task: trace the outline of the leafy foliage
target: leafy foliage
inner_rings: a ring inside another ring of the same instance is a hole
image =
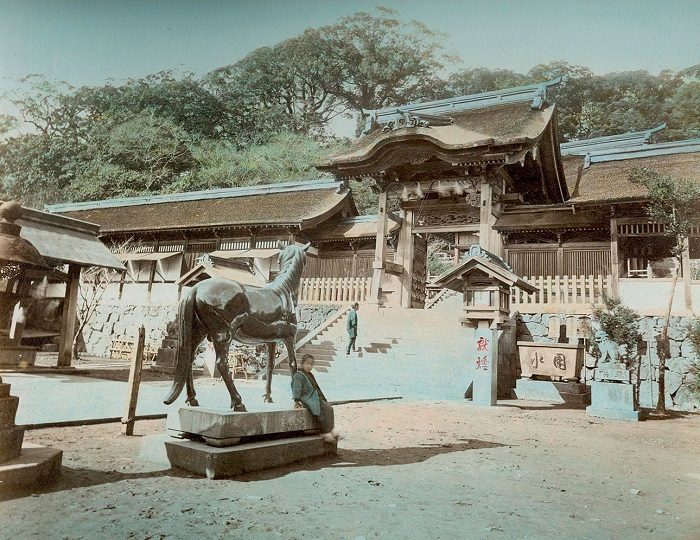
[[[694,394],[700,397],[700,317],[695,317],[689,327],[688,338],[692,345],[696,353],[696,359],[689,365],[689,375],[686,379],[685,384]]]
[[[625,354],[625,360],[628,365],[634,363],[637,357],[636,352],[637,343],[640,337],[639,330],[639,314],[635,311],[628,307],[623,305],[619,299],[604,295],[604,307],[593,309],[593,320],[599,324],[602,330],[606,332],[612,341],[624,346]],[[593,353],[595,356],[595,349]]]

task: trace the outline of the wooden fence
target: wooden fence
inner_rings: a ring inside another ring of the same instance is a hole
[[[363,302],[369,297],[371,284],[371,277],[358,277],[356,278],[303,278],[300,283],[299,294],[299,303],[332,303]]]
[[[600,306],[603,302],[603,291],[608,295],[612,294],[612,277],[608,275],[582,275],[580,276],[540,276],[524,277],[523,279],[538,289],[535,293],[528,294],[517,288],[512,288],[511,309],[515,311],[530,312],[548,312],[561,310],[570,312],[577,311],[588,312],[594,306]]]

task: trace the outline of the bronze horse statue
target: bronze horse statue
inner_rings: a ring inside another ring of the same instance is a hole
[[[263,288],[251,288],[230,280],[211,278],[198,283],[184,293],[179,303],[178,317],[179,323],[178,349],[173,386],[164,403],[169,405],[175,401],[186,384],[187,390],[187,405],[198,406],[193,385],[192,367],[196,348],[206,336],[213,343],[216,357],[216,366],[224,381],[231,398],[231,408],[236,411],[246,411],[228,368],[227,355],[232,341],[249,345],[266,343],[268,352],[266,391],[263,397],[267,403],[271,403],[271,383],[277,342],[284,342],[287,349],[291,374],[296,373],[297,365],[294,351],[295,335],[297,330],[296,309],[298,287],[306,259],[306,252],[310,244],[300,247],[291,245],[284,248],[279,255],[279,273],[273,281]]]

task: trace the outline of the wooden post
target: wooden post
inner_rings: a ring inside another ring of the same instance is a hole
[[[81,267],[76,265],[69,265],[68,274],[68,280],[63,308],[57,366],[62,367],[66,367],[71,365],[73,340],[76,328],[75,327],[77,312],[78,295],[80,284],[80,277]]]
[[[619,285],[620,272],[619,265],[618,238],[618,231],[617,218],[610,218],[611,244],[611,263],[612,281],[611,285],[612,295],[615,298],[619,298],[620,294]]]
[[[145,329],[142,325],[138,330],[136,345],[132,354],[128,386],[129,390],[129,399],[127,403],[124,416],[121,423],[125,425],[125,435],[131,436],[134,432],[134,427],[141,376],[145,341]]]
[[[491,240],[491,233],[492,231],[490,222],[491,218],[492,196],[492,187],[488,180],[483,176],[481,181],[480,208],[480,217],[479,240],[480,247],[488,251],[492,251]]]
[[[385,266],[386,242],[386,237],[388,226],[387,219],[387,209],[388,195],[383,185],[379,194],[377,231],[374,260],[373,265],[373,274],[370,303],[377,304],[381,304],[381,290]]]
[[[399,236],[399,244],[397,248],[398,259],[396,262],[402,266],[404,271],[401,277],[401,306],[405,308],[412,308],[412,292],[413,270],[414,246],[413,223],[413,209],[402,210],[402,217],[403,219]]]
[[[690,311],[693,311],[691,272],[689,252],[689,240],[686,236],[683,243],[682,262],[681,260],[685,295],[685,308]]]

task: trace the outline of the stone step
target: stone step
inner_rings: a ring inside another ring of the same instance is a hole
[[[337,443],[326,443],[320,435],[308,436],[249,443],[223,448],[212,447],[200,442],[183,440],[166,441],[165,444],[168,458],[172,466],[213,479],[235,476],[241,474],[281,466],[300,461],[304,461],[328,455],[332,456],[337,454]]]
[[[516,388],[512,391],[515,398],[522,399],[560,403],[588,405],[591,401],[590,388],[586,385],[582,383],[547,381],[534,380],[521,378],[516,381]]]
[[[10,488],[33,487],[52,482],[58,479],[60,474],[62,458],[62,450],[51,448],[29,443],[22,445],[21,454],[17,457],[0,465],[0,486]]]

